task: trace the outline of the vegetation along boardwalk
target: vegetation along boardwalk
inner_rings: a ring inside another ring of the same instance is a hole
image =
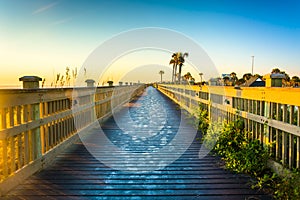
[[[249,184],[250,178],[244,175],[236,174],[219,167],[217,163],[218,159],[210,155],[199,160],[200,141],[196,139],[199,135],[194,134],[195,138],[191,138],[190,132],[195,132],[188,123],[185,116],[181,112],[176,105],[154,88],[148,87],[140,98],[129,104],[102,125],[103,135],[99,134],[99,129],[93,129],[83,141],[72,145],[63,153],[56,157],[52,165],[30,177],[3,198],[8,199],[122,199],[226,199],[271,199],[268,195],[250,188]],[[101,139],[96,144],[92,144],[96,137]]]

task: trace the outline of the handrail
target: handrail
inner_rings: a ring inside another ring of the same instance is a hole
[[[157,86],[159,90],[192,114],[195,112],[200,103],[208,110],[210,119],[215,121],[222,120],[232,121],[240,117],[244,120],[246,129],[253,133],[252,137],[258,139],[265,144],[275,143],[270,150],[274,159],[275,160],[290,168],[300,168],[300,88],[285,88],[263,87],[243,87],[239,88],[224,86],[201,86],[195,85],[191,86],[185,85],[159,84]]]
[[[75,141],[76,133],[83,131],[90,126],[96,121],[103,120],[111,115],[113,110],[116,109],[144,90],[145,85],[131,85],[129,86],[107,87],[66,88],[52,89],[6,89],[0,90],[0,195],[6,192],[15,185],[22,180],[51,162],[51,158],[59,153],[58,149],[62,149],[70,143]]]

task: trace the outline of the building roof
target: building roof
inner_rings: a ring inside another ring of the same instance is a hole
[[[252,77],[243,84],[240,86],[247,87],[264,87],[265,85],[265,81],[264,81],[258,77],[254,76]]]
[[[280,79],[284,79],[285,78],[285,74],[279,73],[270,73],[272,74],[267,74],[264,76],[265,78]]]

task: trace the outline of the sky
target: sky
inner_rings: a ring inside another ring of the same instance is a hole
[[[300,76],[300,65],[299,61],[300,49],[300,0],[205,0],[192,1],[162,0],[113,0],[109,1],[93,0],[0,0],[0,85],[19,85],[19,77],[26,75],[36,75],[46,79],[47,86],[53,82],[57,73],[64,74],[67,67],[81,71],[84,62],[99,45],[121,33],[134,29],[149,27],[157,27],[176,31],[190,38],[203,48],[215,65],[219,74],[235,72],[240,77],[245,73],[251,72],[252,62],[252,56],[254,56],[254,72],[263,75],[271,72],[273,68],[277,67],[292,75]],[[130,54],[128,59],[114,61],[115,69],[123,69],[122,74],[118,74],[113,71],[108,72],[96,81],[101,84],[107,79],[113,79],[116,83],[124,77],[129,77],[134,81],[140,80],[146,82],[159,81],[158,66],[165,70],[164,79],[170,80],[171,69],[168,65],[171,55],[164,51],[160,56],[156,51],[153,55],[157,55],[157,59],[153,56],[144,56],[150,52],[142,51],[135,56]],[[153,70],[148,69],[144,74],[142,70],[131,69],[133,60],[140,60],[134,65],[140,67],[154,65]],[[182,72],[192,71],[187,63]],[[191,74],[198,80],[197,71]],[[193,56],[196,52],[189,52],[190,55],[187,60]],[[204,75],[205,79],[211,78]]]

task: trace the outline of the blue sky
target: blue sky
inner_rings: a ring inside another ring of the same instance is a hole
[[[79,68],[90,53],[100,44],[115,35],[121,32],[136,28],[151,27],[159,27],[166,28],[181,32],[196,41],[209,55],[221,73],[237,72],[239,76],[251,71],[251,55],[255,56],[254,73],[264,74],[269,73],[273,67],[279,67],[291,75],[300,75],[299,61],[300,49],[300,1],[294,0],[267,0],[263,1],[253,0],[249,1],[227,0],[172,1],[146,0],[142,1],[132,0],[115,1],[77,0],[0,0],[0,61],[0,68],[6,72],[1,74],[2,84],[13,83],[22,75],[34,74],[44,77],[50,77],[54,73],[63,72],[66,66]],[[153,78],[158,80],[160,78],[155,71]]]

